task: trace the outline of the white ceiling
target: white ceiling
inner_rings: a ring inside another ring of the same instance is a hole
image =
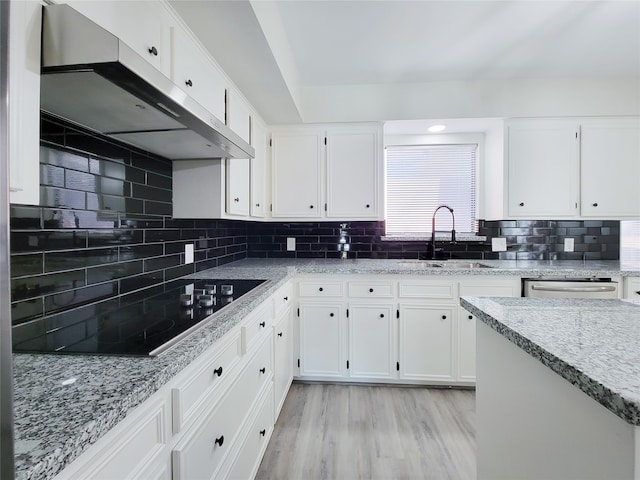
[[[285,123],[301,119],[299,92],[306,87],[323,86],[421,83],[451,81],[546,78],[640,78],[640,0],[583,1],[579,0],[412,0],[260,0],[204,1],[176,0],[171,3],[243,92],[269,123]]]

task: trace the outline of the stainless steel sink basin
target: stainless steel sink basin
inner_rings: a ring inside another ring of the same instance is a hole
[[[398,262],[398,266],[405,268],[414,268],[418,269],[433,268],[456,269],[472,269],[493,268],[492,266],[477,262],[469,261],[421,261],[415,260],[413,261],[402,261]]]

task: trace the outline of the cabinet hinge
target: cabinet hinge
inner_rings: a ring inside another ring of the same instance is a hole
[[[324,144],[327,145],[327,137],[325,137],[324,140]]]
[[[324,206],[324,210],[327,211],[327,203],[325,203]]]
[[[298,357],[297,362],[297,367],[300,368],[300,360]]]
[[[349,369],[349,360],[347,360],[346,364],[346,368]]]
[[[346,317],[349,318],[349,310],[347,307],[346,312]]]
[[[300,308],[297,308],[297,316],[300,317]]]
[[[272,139],[269,139],[269,145],[271,148],[272,144]]]
[[[273,210],[273,206],[274,205],[270,204],[270,209],[271,213]]]
[[[576,140],[578,137],[578,133],[576,130],[575,135]]]
[[[224,120],[224,124],[227,125],[228,125],[228,91],[229,90],[225,89],[224,94],[224,105],[225,109]]]
[[[397,309],[396,318],[399,319],[400,315],[399,309]]]
[[[398,371],[400,370],[400,366],[398,361],[396,365],[396,370]]]

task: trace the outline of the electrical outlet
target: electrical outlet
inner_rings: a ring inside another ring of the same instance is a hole
[[[288,237],[287,240],[287,251],[295,251],[296,239],[292,237]]]
[[[492,251],[496,252],[497,251],[505,251],[507,250],[506,243],[506,238],[502,237],[498,237],[496,238],[492,238]]]
[[[564,251],[567,252],[573,252],[574,250],[574,238],[565,238],[564,241]]]
[[[184,251],[185,257],[185,264],[189,264],[194,262],[194,244],[186,244],[185,247],[185,253]]]

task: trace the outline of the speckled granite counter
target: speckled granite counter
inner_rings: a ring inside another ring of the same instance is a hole
[[[493,329],[608,409],[632,425],[640,425],[640,322],[640,304],[617,300],[555,299],[521,298],[488,298],[462,297],[461,305]]]
[[[412,266],[410,261],[394,260],[280,260],[249,259],[189,276],[199,278],[261,278],[271,280],[232,304],[163,355],[154,358],[35,354],[14,354],[15,387],[14,398],[16,445],[16,474],[18,479],[49,479],[60,471],[88,447],[126,416],[127,412],[148,398],[191,362],[215,341],[221,337],[293,275],[320,274],[487,275],[546,276],[572,277],[579,276],[640,276],[640,265],[623,265],[614,261],[568,261],[546,262],[522,261],[481,261],[494,268],[449,269],[445,267],[427,268]],[[62,384],[68,379],[76,379],[72,384]]]

